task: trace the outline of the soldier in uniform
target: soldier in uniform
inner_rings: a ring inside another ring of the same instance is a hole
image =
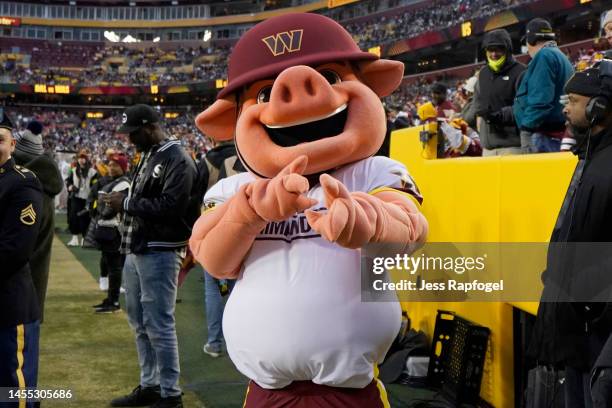
[[[11,155],[14,151],[16,142],[12,134],[12,123],[0,107],[0,293],[0,370],[0,387],[9,387],[13,389],[28,387],[36,387],[38,367],[39,325],[40,312],[36,293],[30,272],[29,262],[39,230],[39,216],[42,206],[42,188],[35,174],[17,165]],[[33,407],[34,403],[16,399],[15,402],[0,402],[0,408],[25,407]],[[4,399],[12,397],[10,393]]]

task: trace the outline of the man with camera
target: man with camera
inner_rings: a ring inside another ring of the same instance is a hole
[[[499,29],[487,33],[483,40],[482,47],[485,51],[487,63],[478,74],[478,80],[476,84],[473,109],[479,117],[478,126],[484,156],[518,154],[522,153],[520,140],[512,111],[512,107],[519,81],[525,70],[525,66],[515,60],[512,54],[512,42],[507,30]]]

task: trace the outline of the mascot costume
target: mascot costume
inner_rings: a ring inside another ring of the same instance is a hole
[[[245,408],[311,407],[389,407],[383,385],[374,374],[400,328],[401,310],[398,302],[361,302],[360,248],[369,243],[399,243],[407,249],[425,241],[428,225],[419,208],[421,198],[404,165],[385,157],[371,157],[383,143],[386,127],[385,113],[380,99],[398,88],[403,75],[403,64],[360,51],[347,30],[326,16],[307,14],[284,14],[257,24],[240,39],[230,57],[228,86],[218,94],[217,101],[196,118],[197,128],[217,141],[235,140],[238,156],[248,171],[222,180],[208,191],[203,202],[207,208],[195,225],[189,245],[195,257],[213,277],[238,279],[224,311],[223,328],[228,354],[240,372],[249,378]]]

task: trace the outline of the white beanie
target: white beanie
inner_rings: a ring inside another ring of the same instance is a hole
[[[612,23],[612,10],[609,10],[605,16],[602,27],[605,28],[607,24]]]

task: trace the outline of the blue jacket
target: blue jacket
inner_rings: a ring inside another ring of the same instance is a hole
[[[566,83],[575,71],[568,59],[555,44],[551,42],[538,51],[534,58],[530,62],[518,89],[515,99],[513,110],[517,125],[521,130],[534,131],[552,131],[564,129],[565,118],[562,112],[563,108],[559,101]]]

